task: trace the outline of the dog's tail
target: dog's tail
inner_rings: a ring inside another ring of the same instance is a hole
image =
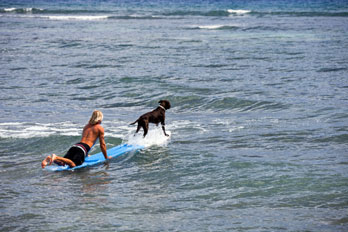
[[[139,119],[134,122],[129,125],[133,125],[138,122]]]

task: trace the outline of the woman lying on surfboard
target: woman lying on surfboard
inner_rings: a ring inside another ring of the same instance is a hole
[[[95,110],[92,114],[88,124],[84,127],[81,140],[80,142],[72,146],[64,157],[59,157],[54,154],[51,156],[47,156],[42,162],[42,168],[45,168],[46,165],[50,165],[54,162],[60,165],[69,165],[71,168],[77,166],[81,165],[84,161],[86,156],[87,156],[90,149],[94,144],[99,137],[100,147],[105,159],[108,159],[106,147],[104,139],[104,128],[100,125],[103,119],[103,115],[102,112]]]

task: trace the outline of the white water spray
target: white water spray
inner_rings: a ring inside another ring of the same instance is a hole
[[[123,142],[128,144],[135,145],[141,145],[146,147],[157,146],[166,146],[169,142],[171,137],[171,133],[170,131],[166,131],[166,132],[169,136],[170,137],[165,136],[160,126],[156,128],[152,129],[151,128],[145,138],[143,138],[143,135],[142,131],[134,135],[134,133],[131,133],[125,136],[125,138]]]

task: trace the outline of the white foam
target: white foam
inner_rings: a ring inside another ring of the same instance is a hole
[[[141,145],[146,147],[157,146],[166,146],[169,142],[171,137],[171,133],[170,131],[166,131],[166,132],[169,136],[170,137],[165,136],[163,132],[161,127],[158,127],[154,128],[150,128],[148,133],[144,139],[143,136],[143,132],[141,131],[138,133],[134,135],[134,132],[129,134],[125,137],[124,142],[129,144],[136,145]]]
[[[36,124],[22,123],[0,123],[0,138],[25,138],[42,137],[46,137],[59,134],[59,135],[72,136],[76,136],[80,135],[81,131],[80,129],[74,129],[78,127],[68,122],[63,123],[42,124],[34,123]]]
[[[228,132],[233,133],[231,132],[239,131],[245,128],[243,127],[245,126],[233,126],[235,127],[228,128]]]
[[[243,14],[247,14],[251,12],[250,10],[242,10],[228,9],[227,12],[233,14],[239,14],[237,15]]]
[[[136,14],[132,14],[130,15],[129,16],[129,17],[134,18],[160,18],[160,16],[150,15],[142,15]]]
[[[202,26],[198,26],[198,28],[203,29],[207,29],[212,30],[219,29],[224,27],[224,25],[204,25]]]
[[[215,119],[213,120],[214,124],[218,126],[218,125],[223,127],[225,128],[227,128],[223,130],[231,133],[236,131],[240,131],[240,130],[244,129],[244,126],[239,126],[235,125],[234,120],[235,119],[228,119],[224,118],[226,119]]]
[[[11,12],[16,10],[16,8],[5,8],[4,11],[7,12]]]
[[[15,8],[4,8],[4,11],[7,12],[12,12],[17,10],[21,10],[25,12],[32,12],[33,10],[33,9],[42,11],[45,9],[39,8],[23,8],[19,9]]]
[[[101,15],[97,16],[93,15],[94,16],[88,15],[84,16],[80,15],[67,15],[61,16],[63,15],[58,15],[56,16],[52,15],[50,16],[41,16],[44,17],[49,18],[51,20],[103,20],[108,19],[109,16],[105,15]]]
[[[194,25],[189,28],[194,29],[198,29],[196,28],[200,29],[213,30],[222,29],[227,28],[225,29],[232,28],[230,29],[234,28],[238,28],[241,26],[234,24],[228,24],[224,25],[220,24],[217,24],[213,25]]]
[[[17,122],[6,122],[4,123],[0,123],[0,126],[10,126],[23,125],[23,123]]]
[[[82,131],[83,125],[75,124],[71,122],[51,123],[39,124],[41,123],[22,123],[16,122],[12,123],[10,122],[6,123],[0,123],[0,138],[20,138],[22,139],[40,137],[46,137],[54,135],[73,136],[80,136]],[[169,143],[171,136],[171,131],[166,131],[170,136],[168,137],[164,135],[161,126],[155,127],[157,126],[151,125],[150,129],[146,137],[144,139],[142,130],[134,136],[135,131],[136,127],[128,125],[121,121],[114,121],[106,124],[105,127],[106,128],[105,135],[107,137],[113,137],[123,139],[123,142],[134,145],[142,145],[146,147],[157,146],[165,146]],[[168,128],[170,129],[170,125]]]
[[[192,130],[196,131],[193,133],[204,134],[207,132],[208,132],[207,125],[199,123],[200,122],[189,120],[177,120],[174,124],[168,125],[167,124],[166,128],[176,131],[174,130],[188,130],[192,131]]]

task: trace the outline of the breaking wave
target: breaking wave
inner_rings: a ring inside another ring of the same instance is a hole
[[[0,9],[0,13],[5,14],[19,14],[42,15],[48,15],[47,18],[55,20],[69,20],[73,19],[78,20],[88,20],[111,19],[160,19],[164,17],[176,17],[195,16],[218,17],[243,16],[248,15],[259,16],[274,15],[278,16],[297,17],[348,17],[348,11],[276,11],[270,11],[239,9],[209,10],[189,10],[181,9],[177,10],[149,11],[145,14],[136,14],[133,12],[129,14],[115,10],[79,9],[75,9],[71,10],[67,9],[46,9],[29,7],[27,8],[17,8],[9,7]]]

